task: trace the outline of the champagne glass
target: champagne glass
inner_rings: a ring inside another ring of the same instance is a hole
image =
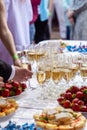
[[[62,73],[60,68],[55,68],[55,66],[52,70],[52,79],[55,84],[58,85],[58,84],[62,78]]]
[[[59,42],[55,40],[51,40],[50,42],[49,40],[49,46],[51,49],[51,53],[54,55],[58,54],[58,53],[60,49],[60,43]]]
[[[44,88],[45,76],[45,72],[41,69],[38,68],[36,75],[37,81],[40,88],[39,89],[39,99],[44,99],[45,93],[44,92]]]
[[[71,61],[70,56],[66,53],[61,55],[61,60],[60,58],[61,62],[61,71],[62,75],[61,73],[62,77],[62,83],[64,84],[64,88],[65,90],[68,86],[69,88],[69,83],[72,77],[72,73],[71,69],[69,69],[70,64],[71,66]]]
[[[28,50],[24,50],[23,53],[21,63],[23,68],[27,69],[31,71],[32,71],[32,65],[30,61],[28,59]],[[32,80],[30,79],[27,80],[27,85],[28,85],[30,90],[32,90],[36,88],[32,86],[30,81]]]
[[[44,46],[38,45],[35,47],[35,48],[36,59],[35,57],[36,61],[37,63],[41,57],[42,58],[45,54],[45,51],[43,47]]]
[[[35,57],[35,47],[32,43],[29,47],[28,52],[28,57],[29,61],[31,61],[33,63],[35,59],[36,55]]]
[[[37,75],[37,80],[40,86],[43,87],[43,85],[45,81],[45,72],[42,70],[38,69],[37,72],[36,77]]]
[[[69,82],[72,77],[72,71],[71,70],[67,68],[63,68],[62,71],[63,78],[65,79],[68,84]]]
[[[45,86],[44,85],[44,84],[46,78],[44,68],[44,63],[42,58],[38,63],[37,65],[36,76],[38,82],[41,87]]]
[[[29,61],[25,61],[23,62],[22,63],[22,67],[31,71],[31,63],[30,65]],[[30,79],[28,79],[27,82],[28,85],[30,90],[36,89],[35,88],[31,86]]]
[[[80,68],[80,74],[83,80],[82,85],[86,85],[87,84],[86,79],[87,81],[87,66],[82,65]]]
[[[61,63],[60,58],[60,54],[56,54],[58,55],[55,55],[51,58],[53,58],[52,61],[53,59],[52,72],[52,79],[55,84],[58,85],[59,81],[62,79],[61,74],[61,67],[60,69]]]
[[[33,44],[29,46],[28,55],[28,59],[30,63],[31,61],[31,66],[33,74],[33,78],[36,74],[36,69],[37,65],[36,60],[36,56],[35,45]]]
[[[51,74],[52,66],[52,62],[50,57],[44,57],[43,61],[44,63],[44,69],[46,77],[45,84],[47,85],[51,80]]]
[[[46,83],[48,83],[51,77],[51,67],[49,66],[45,66],[44,71],[45,71],[46,79]]]
[[[73,86],[77,78],[77,73],[79,68],[78,64],[73,63],[68,66],[68,67],[72,72],[72,76],[70,82],[69,81],[70,87],[72,84]]]

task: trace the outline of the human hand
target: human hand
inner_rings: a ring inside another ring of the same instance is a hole
[[[74,25],[75,22],[73,17],[70,17],[69,20],[72,25]]]
[[[30,70],[20,67],[15,66],[15,71],[16,69],[15,75],[13,79],[15,81],[21,82],[26,81],[31,78],[32,78],[32,74],[33,74]]]
[[[74,22],[74,16],[73,18],[74,14],[74,11],[70,10],[67,12],[67,15],[71,24],[74,25],[75,20]]]
[[[0,76],[0,89],[3,85],[4,86],[3,78]]]
[[[73,10],[68,10],[67,12],[67,16],[69,19],[73,16],[74,12]]]
[[[14,65],[19,67],[23,66],[21,64],[21,62],[19,59],[15,59],[14,61]]]

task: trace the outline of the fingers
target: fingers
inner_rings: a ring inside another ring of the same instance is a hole
[[[0,81],[4,82],[3,81],[3,77],[0,76]]]
[[[32,78],[33,73],[30,71],[26,69],[25,70],[23,77],[22,76],[23,81],[26,81],[30,79],[31,78]]]
[[[19,82],[24,82],[28,81],[31,77],[27,76],[22,77],[24,78],[18,79],[16,80]]]
[[[4,82],[1,82],[0,80],[0,88],[4,86]]]
[[[0,77],[0,88],[4,86],[3,77]]]
[[[27,70],[26,71],[25,76],[29,78],[32,78],[33,73],[31,72],[33,71]]]
[[[15,66],[16,70],[15,76],[14,76],[13,80],[20,81],[26,81],[31,78],[32,78],[33,73],[29,70],[24,68]]]

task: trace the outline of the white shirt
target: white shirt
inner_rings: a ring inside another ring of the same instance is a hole
[[[12,71],[10,76],[8,80],[12,80],[14,78],[15,74],[15,68],[12,64],[11,68],[12,66]]]

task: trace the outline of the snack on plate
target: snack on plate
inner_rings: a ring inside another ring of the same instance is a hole
[[[14,99],[10,99],[0,98],[0,117],[3,117],[10,114],[15,112],[18,108],[18,105]]]
[[[61,107],[57,107],[55,108],[43,110],[41,114],[38,114],[34,115],[34,119],[36,123],[36,126],[42,128],[44,130],[79,130],[83,128],[85,126],[86,122],[86,118],[79,112],[78,113],[73,111],[74,110],[69,109],[65,109]]]

